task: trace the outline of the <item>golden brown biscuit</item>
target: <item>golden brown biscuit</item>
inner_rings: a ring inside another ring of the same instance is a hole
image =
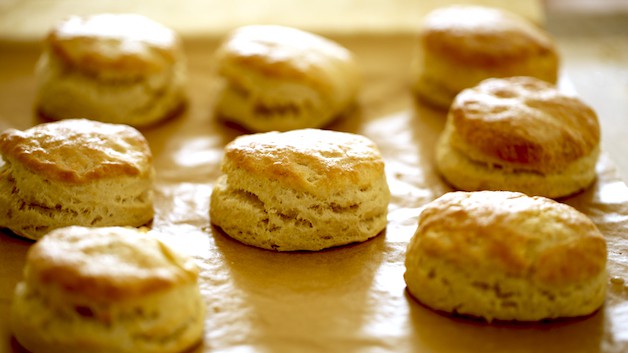
[[[419,218],[419,225],[407,248],[405,280],[410,293],[422,303],[436,310],[497,320],[533,321],[587,315],[599,308],[604,302],[608,278],[606,270],[606,240],[590,219],[570,206],[542,197],[529,197],[519,193],[500,191],[483,191],[479,192],[451,192],[426,205]]]
[[[222,229],[228,235],[244,243],[262,248],[280,251],[305,250],[317,250],[366,240],[375,236],[386,227],[387,211],[390,194],[384,171],[384,162],[375,144],[365,137],[353,134],[313,129],[304,129],[281,133],[273,132],[241,136],[226,146],[222,169],[224,173],[215,186],[211,198],[210,210],[211,222]]]
[[[51,30],[45,41],[44,50],[37,67],[38,86],[37,109],[44,116],[52,119],[85,118],[112,123],[122,123],[138,126],[149,125],[172,115],[181,108],[184,102],[184,86],[186,78],[185,58],[179,37],[173,31],[143,16],[132,14],[100,14],[87,17],[72,16],[60,23]]]
[[[456,188],[467,191],[487,190],[508,190],[555,198],[569,195],[588,187],[596,177],[595,168],[599,153],[600,129],[597,117],[593,110],[576,97],[568,96],[560,92],[552,84],[530,77],[513,77],[502,79],[487,79],[474,88],[464,90],[456,98],[449,112],[445,129],[437,145],[436,159],[437,167],[446,180]]]
[[[267,25],[241,27],[228,36],[214,55],[218,74],[224,84],[216,105],[217,113],[224,118],[235,122],[252,131],[285,131],[294,129],[322,127],[327,124],[348,108],[354,101],[357,93],[359,77],[354,59],[349,51],[335,42],[311,33],[288,27]]]
[[[11,310],[11,325],[18,341],[33,353],[74,352],[179,352],[199,342],[203,334],[204,307],[197,282],[198,269],[191,259],[176,253],[161,241],[134,228],[111,227],[107,228],[73,227],[55,229],[29,249],[24,270],[24,279],[16,288]]]
[[[466,88],[472,87],[485,79],[494,77],[531,76],[553,83],[557,80],[559,62],[556,48],[553,41],[545,31],[515,14],[504,10],[488,7],[468,6],[451,6],[437,9],[426,16],[419,32],[419,40],[414,64],[415,74],[414,89],[419,98],[442,108],[448,108],[457,93]]]
[[[0,153],[2,157],[0,168],[0,227],[6,227],[19,235],[36,240],[52,229],[72,225],[97,226],[138,226],[148,223],[153,217],[152,191],[154,175],[151,150],[143,135],[128,125],[110,124],[87,120],[70,120],[41,124],[24,131],[10,129],[0,134]]]

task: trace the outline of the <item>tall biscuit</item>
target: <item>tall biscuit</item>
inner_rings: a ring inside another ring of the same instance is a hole
[[[0,168],[0,227],[5,227],[24,237],[36,239],[53,229],[71,225],[96,226],[141,226],[153,219],[153,189],[154,171],[150,147],[142,134],[128,125],[110,124],[87,120],[70,120],[41,124],[24,131],[10,129],[0,134],[0,153],[2,157]]]
[[[244,243],[262,248],[280,251],[307,250],[313,251],[335,246],[364,241],[375,236],[385,228],[390,194],[384,171],[384,162],[375,144],[365,137],[353,134],[313,129],[304,129],[281,133],[273,132],[241,136],[226,146],[222,169],[224,173],[216,183],[211,198],[210,210],[211,222],[230,236]]]

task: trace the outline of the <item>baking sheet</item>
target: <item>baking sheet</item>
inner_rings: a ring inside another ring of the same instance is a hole
[[[628,189],[618,176],[612,162],[604,153],[598,165],[598,180],[591,188],[575,196],[562,200],[590,216],[606,237],[609,245],[609,269],[611,277],[625,278],[625,284],[610,284],[605,307],[589,317],[534,324],[490,324],[436,313],[414,301],[406,292],[403,277],[406,244],[416,228],[416,219],[424,204],[450,190],[435,173],[433,165],[434,144],[443,126],[445,113],[433,110],[413,100],[409,91],[410,68],[413,46],[413,35],[370,35],[365,36],[342,36],[333,38],[354,52],[363,72],[363,85],[356,109],[327,128],[364,134],[377,143],[386,161],[386,171],[392,194],[388,227],[382,234],[367,242],[316,252],[277,253],[246,246],[228,237],[209,224],[208,207],[213,182],[218,178],[223,146],[244,131],[214,119],[212,108],[216,88],[211,76],[211,55],[218,42],[212,38],[189,40],[185,43],[190,73],[188,108],[183,114],[160,125],[142,130],[151,144],[157,171],[154,229],[162,231],[177,248],[195,257],[201,269],[201,287],[207,308],[204,342],[194,352],[440,352],[628,352]],[[0,43],[0,130],[12,127],[23,129],[40,122],[32,111],[35,83],[32,72],[40,48],[34,44]],[[19,352],[20,348],[10,334],[8,311],[14,286],[20,279],[26,251],[32,243],[6,233],[0,233],[0,353]]]

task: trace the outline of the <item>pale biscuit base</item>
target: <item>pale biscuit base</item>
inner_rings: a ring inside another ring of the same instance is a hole
[[[310,127],[316,128],[325,126],[341,114],[343,110],[336,110],[332,101],[316,90],[301,83],[282,81],[275,78],[262,76],[251,70],[241,69],[239,73],[242,77],[239,87],[225,81],[216,104],[216,112],[220,118],[234,122],[251,131],[286,131]]]
[[[51,182],[17,164],[5,164],[0,169],[0,223],[18,235],[37,240],[53,229],[72,225],[95,226],[140,226],[146,224],[152,220],[154,213],[153,206],[152,173],[148,180],[129,177],[97,180],[88,184],[80,184],[76,185]]]
[[[333,197],[325,198],[303,192],[292,190],[272,180],[263,180],[251,174],[239,171],[220,178],[212,191],[210,211],[212,222],[217,225],[230,236],[246,244],[271,250],[282,251],[309,250],[314,251],[336,246],[365,241],[377,235],[387,225],[386,210],[388,190],[385,178],[373,181],[373,187],[363,190],[338,190]]]
[[[89,303],[79,298],[67,297],[67,293],[52,292],[51,288],[41,289],[33,289],[22,283],[17,286],[11,309],[11,328],[20,344],[34,353],[65,353],[69,352],[122,353],[174,353],[181,352],[197,343],[202,335],[204,319],[204,305],[196,284],[190,284],[183,287],[144,297],[119,303]],[[95,319],[97,315],[107,316],[106,320]]]
[[[588,155],[573,162],[562,171],[544,174],[534,171],[528,171],[524,169],[510,169],[473,160],[457,149],[451,146],[449,139],[450,132],[446,130],[438,141],[436,151],[436,165],[439,172],[447,182],[459,190],[470,191],[493,190],[505,190],[516,191],[531,195],[537,195],[552,198],[558,198],[574,194],[590,186],[595,180],[597,176],[595,167],[599,156],[599,148],[597,148]]]
[[[148,126],[177,114],[185,105],[184,85],[186,81],[185,62],[179,61],[162,71],[142,76],[114,77],[91,75],[67,67],[50,53],[45,52],[39,62],[37,69],[38,87],[36,104],[38,112],[46,118],[57,120],[79,118],[85,118],[102,122],[126,124],[138,127]]]
[[[476,268],[455,266],[438,259],[422,259],[411,256],[405,265],[415,269],[406,274],[406,280],[410,293],[418,300],[435,310],[483,318],[489,322],[494,320],[509,321],[535,321],[583,316],[594,312],[604,303],[608,278],[607,273],[602,272],[586,284],[576,284],[565,286],[558,291],[553,287],[534,282],[524,278],[514,278],[503,273],[497,274],[490,271],[483,271]],[[410,254],[415,250],[409,249]]]
[[[426,49],[416,49],[414,63],[414,74],[416,78],[413,82],[412,88],[417,97],[429,104],[444,110],[448,110],[456,96],[463,90],[475,86],[487,78],[498,77],[527,76],[540,77],[552,83],[556,82],[557,69],[555,59],[549,58],[532,58],[512,64],[505,63],[496,67],[487,68],[479,67],[475,68],[440,57],[436,54],[430,52]]]

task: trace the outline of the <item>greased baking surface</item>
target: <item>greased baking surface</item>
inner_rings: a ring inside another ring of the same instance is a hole
[[[387,228],[384,233],[364,243],[319,252],[276,253],[242,245],[209,225],[208,206],[213,183],[219,177],[223,146],[243,132],[212,119],[213,88],[208,59],[217,44],[217,40],[186,42],[190,68],[189,105],[185,114],[154,127],[142,130],[151,146],[157,171],[155,228],[170,233],[174,246],[196,258],[201,269],[201,289],[208,309],[204,344],[194,352],[346,352],[361,351],[396,352],[628,352],[628,192],[628,188],[618,177],[612,162],[604,154],[598,165],[599,179],[591,189],[563,201],[590,216],[608,240],[610,277],[625,278],[625,283],[610,284],[605,307],[590,317],[538,324],[493,324],[442,315],[420,305],[406,293],[403,279],[405,248],[417,225],[416,220],[424,204],[450,190],[436,174],[433,164],[434,144],[444,124],[444,114],[416,104],[411,98],[408,83],[413,36],[334,37],[355,53],[365,79],[358,107],[351,115],[333,124],[330,128],[364,134],[378,144],[386,162],[386,171],[392,195]],[[31,70],[38,54],[37,47],[10,47],[0,46],[1,52],[10,53],[0,72],[0,129],[14,127],[22,129],[39,122],[31,113],[35,85]],[[14,286],[20,278],[26,250],[31,243],[0,233],[0,353],[18,352],[17,344],[11,341],[7,314]]]

